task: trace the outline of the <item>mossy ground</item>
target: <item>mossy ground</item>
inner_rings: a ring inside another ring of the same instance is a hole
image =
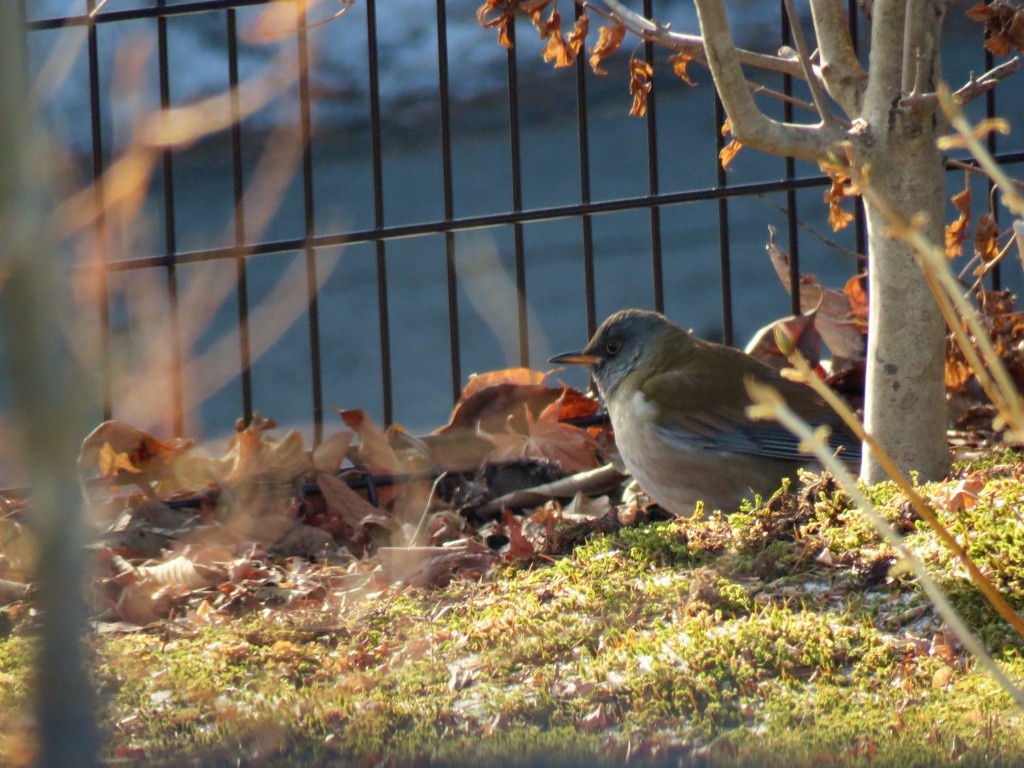
[[[564,559],[502,566],[481,582],[458,582],[434,591],[388,589],[348,606],[272,610],[235,618],[199,615],[132,633],[104,635],[91,640],[107,756],[152,764],[236,765],[555,765],[682,764],[845,765],[1024,764],[1024,719],[942,625],[912,579],[895,571],[893,554],[835,484],[820,481],[737,514],[637,527],[594,539]],[[984,485],[967,504],[943,501],[942,518],[1014,606],[1024,607],[1024,485],[1019,457],[1009,454],[960,469],[960,476],[981,468]],[[1024,641],[999,619],[893,488],[882,485],[870,493],[1014,680],[1024,681]],[[24,760],[30,698],[31,620],[22,620],[0,644],[0,762]],[[926,495],[947,495],[954,482],[924,488]]]

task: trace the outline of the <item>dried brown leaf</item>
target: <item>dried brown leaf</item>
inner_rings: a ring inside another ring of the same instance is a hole
[[[998,238],[999,234],[999,228],[992,213],[985,213],[978,217],[974,239],[974,251],[986,263],[996,258],[999,252]]]
[[[694,60],[692,56],[684,52],[679,52],[668,57],[668,61],[672,64],[674,73],[688,85],[692,87],[696,85],[689,75],[687,70],[690,63]]]
[[[743,146],[741,142],[733,138],[729,143],[722,148],[719,153],[719,162],[724,170],[728,170],[728,167]],[[727,118],[721,129],[721,133],[723,137],[727,135],[731,132],[731,121]]]
[[[487,388],[502,384],[531,385],[540,385],[546,377],[546,373],[527,368],[520,367],[493,371],[472,375],[463,390],[460,400],[464,401],[473,395]]]
[[[329,512],[332,517],[339,519],[352,529],[360,529],[369,523],[379,523],[383,519],[379,509],[375,507],[351,488],[340,478],[324,473],[318,473],[316,483],[322,494]]]
[[[639,117],[646,115],[647,109],[647,98],[652,89],[653,68],[649,63],[634,56],[630,61],[630,89],[633,99],[630,116]]]
[[[509,540],[509,547],[506,553],[506,560],[528,560],[533,558],[536,554],[535,546],[522,534],[522,524],[507,508],[503,513],[503,519]]]
[[[510,49],[514,46],[508,34],[508,25],[513,20],[516,10],[517,4],[515,0],[486,0],[486,2],[477,9],[477,20],[483,28],[497,28],[499,36],[499,44]]]
[[[225,573],[220,569],[198,564],[192,559],[185,555],[180,555],[159,564],[143,566],[136,569],[138,576],[142,579],[163,587],[178,587],[188,589],[195,589],[214,585],[225,579]]]
[[[862,274],[851,277],[844,287],[843,292],[850,301],[850,320],[866,331],[868,322],[869,302],[868,295],[865,287],[866,275]]]
[[[824,201],[829,207],[829,222],[835,232],[844,228],[853,220],[854,216],[839,205],[848,197],[850,180],[848,176],[836,171],[832,171],[827,173],[831,179],[831,185],[824,195]]]
[[[312,460],[314,468],[319,472],[335,473],[339,470],[354,436],[353,432],[344,431],[333,434],[324,440],[312,453]]]
[[[604,59],[615,52],[621,47],[626,31],[625,25],[617,24],[612,26],[605,26],[600,28],[598,41],[591,47],[589,63],[595,75],[607,75],[607,71],[600,67]]]
[[[573,30],[566,39],[568,45],[574,58],[579,55],[583,48],[584,43],[589,31],[589,16],[584,12],[576,19]]]
[[[967,11],[965,15],[972,20],[984,23],[985,47],[994,54],[1002,56],[1009,56],[1015,47],[1018,51],[1024,50],[1024,10],[1002,0],[998,0],[989,4],[979,3]]]
[[[863,330],[850,321],[852,309],[849,298],[844,293],[821,286],[813,276],[804,275],[799,279],[800,302],[801,311],[805,314],[816,310],[815,326],[834,357],[855,360],[863,359],[865,355],[865,339]],[[767,250],[778,277],[788,291],[790,287],[789,267],[790,263],[788,255],[777,246],[774,239],[774,230],[772,230]]]
[[[100,425],[84,439],[78,456],[78,467],[80,476],[83,480],[95,477],[108,479],[115,485],[131,484],[168,479],[172,476],[175,464],[194,446],[194,441],[178,438],[162,441],[143,431],[122,422],[111,420]]]
[[[360,437],[357,453],[358,461],[374,474],[396,474],[404,470],[404,465],[392,448],[384,433],[362,409],[336,410],[347,426]]]
[[[475,431],[479,428],[487,432],[503,431],[511,416],[515,427],[521,431],[526,428],[522,418],[524,404],[531,413],[538,414],[562,396],[561,388],[532,384],[501,383],[481,389],[466,387],[471,394],[465,395],[456,406],[447,425],[439,429],[438,433],[461,430]]]
[[[962,251],[962,243],[966,236],[970,219],[971,207],[971,192],[965,181],[965,188],[959,193],[953,196],[951,200],[960,213],[958,219],[947,226],[945,232],[945,251],[946,257],[952,259],[958,257]]]
[[[558,462],[566,473],[580,472],[596,467],[599,463],[597,442],[589,432],[569,425],[558,422],[556,412],[550,410],[545,418],[536,418],[524,407],[526,430],[520,431],[508,425],[503,433],[477,433],[495,445],[492,461],[521,458],[546,459]]]

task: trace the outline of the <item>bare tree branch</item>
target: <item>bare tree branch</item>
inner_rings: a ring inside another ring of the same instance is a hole
[[[537,506],[554,498],[574,496],[578,493],[593,495],[607,492],[619,484],[626,476],[611,464],[607,464],[595,469],[582,472],[551,482],[511,492],[488,502],[476,510],[477,514],[484,515],[494,514],[505,508],[514,507]]]
[[[881,126],[887,124],[890,111],[902,95],[900,91],[903,62],[904,36],[907,0],[875,0],[872,13],[872,35],[869,59],[869,74],[860,115],[868,125]]]
[[[938,60],[936,53],[939,43],[938,36],[941,30],[941,21],[935,21],[945,15],[945,2],[941,0],[907,0],[906,11],[905,40],[903,54],[903,65],[902,88],[904,94],[916,95],[934,90],[937,74],[935,70]]]
[[[748,86],[754,95],[762,94],[786,103],[791,104],[804,110],[816,114],[817,110],[814,104],[805,100],[799,99],[768,87],[762,84],[751,81],[747,81]]]
[[[775,154],[815,161],[823,160],[835,145],[846,137],[845,132],[834,124],[802,125],[775,122],[759,110],[747,85],[737,54],[723,4],[721,0],[695,0],[707,57],[719,95],[731,120],[733,136],[745,145]]]
[[[849,21],[840,0],[811,0],[810,6],[819,48],[821,77],[829,94],[851,119],[858,116],[867,82],[867,75],[859,61],[849,33]]]
[[[811,92],[813,101],[824,125],[833,125],[835,121],[824,95],[818,74],[814,71],[810,59],[810,54],[800,20],[793,0],[784,0],[785,7],[802,70]]]
[[[970,102],[997,86],[1000,81],[1020,71],[1024,63],[1019,56],[1015,56],[1011,59],[997,66],[976,78],[972,75],[967,83],[953,93],[954,100],[961,106]],[[912,94],[901,99],[900,106],[913,106],[919,104],[937,104],[937,95],[933,92],[928,93]]]
[[[664,47],[693,56],[699,61],[705,64],[704,43],[701,36],[684,34],[671,31],[667,26],[647,18],[627,8],[618,0],[600,0],[607,9],[604,15],[622,24],[643,39]],[[743,49],[735,48],[735,54],[740,63],[753,66],[803,79],[804,75],[799,62],[795,59],[759,53]],[[584,1],[583,6],[599,10],[590,3]]]

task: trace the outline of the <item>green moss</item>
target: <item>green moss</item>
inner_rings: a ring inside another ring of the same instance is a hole
[[[440,590],[390,590],[346,607],[281,611],[94,639],[102,723],[110,738],[107,754],[138,754],[150,759],[226,764],[239,758],[261,765],[607,765],[713,763],[717,765],[929,765],[957,759],[958,764],[1013,764],[1024,749],[1024,730],[1007,697],[945,632],[914,580],[891,571],[892,553],[841,490],[825,478],[809,478],[805,487],[732,515],[648,525],[594,538],[559,562],[497,568],[483,583],[456,582]],[[994,462],[975,504],[945,507],[940,516],[1014,605],[1024,605],[1024,537],[1015,513],[1024,498],[1015,465]],[[929,529],[913,519],[904,501],[888,486],[870,489],[883,514],[905,533],[907,545],[923,557],[960,612],[1014,679],[1024,679],[1023,642],[994,612]],[[28,708],[31,641],[18,632],[0,641],[0,723]],[[930,497],[946,492],[931,484],[921,490]]]
[[[27,673],[31,663],[32,646],[24,636],[11,635],[0,639],[0,714],[26,708],[29,699],[31,678]]]

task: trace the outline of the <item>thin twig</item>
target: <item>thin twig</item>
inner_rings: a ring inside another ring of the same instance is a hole
[[[785,7],[797,52],[800,65],[811,92],[816,109],[825,125],[835,124],[834,116],[829,108],[821,82],[815,74],[811,62],[806,39],[795,6],[794,0],[784,0]]]
[[[671,31],[668,26],[649,19],[627,8],[616,0],[601,0],[608,10],[600,9],[590,2],[580,2],[581,7],[592,10],[608,19],[621,24],[645,40],[676,51],[699,57],[704,55],[704,43],[701,36],[684,34]],[[805,74],[796,60],[736,48],[737,56],[741,63],[789,75],[803,79]]]
[[[1000,81],[1018,72],[1024,63],[1019,55],[995,67],[976,78],[972,74],[969,81],[952,94],[956,102],[962,106],[970,102],[996,87]],[[938,97],[935,92],[909,94],[900,99],[900,106],[907,107],[937,103]]]
[[[976,279],[970,288],[966,291],[965,295],[969,296],[979,290],[985,278],[1005,257],[1010,251],[1014,243],[1014,238],[1010,237],[1003,248],[998,252],[996,256],[989,261],[985,263],[979,271]],[[981,257],[976,255],[976,259]]]
[[[601,467],[569,476],[550,483],[541,484],[528,489],[514,491],[492,500],[477,509],[477,514],[488,515],[500,512],[503,508],[535,506],[555,498],[571,497],[581,492],[588,494],[606,492],[621,482],[626,477],[610,463]]]
[[[954,169],[959,169],[971,173],[989,178],[988,173],[974,161],[965,161],[950,159],[946,159],[947,168]],[[1008,178],[1009,183],[1024,193],[1024,182]]]
[[[842,255],[854,259],[859,260],[864,258],[864,254],[859,253],[844,247],[837,242],[824,236],[804,220],[798,217],[796,225],[805,231],[825,245]],[[787,209],[773,201],[768,194],[758,193],[756,196],[760,201],[782,214],[787,214]]]
[[[763,94],[798,107],[804,110],[817,113],[817,109],[813,103],[788,95],[765,86],[748,80],[747,83],[754,95]]]

